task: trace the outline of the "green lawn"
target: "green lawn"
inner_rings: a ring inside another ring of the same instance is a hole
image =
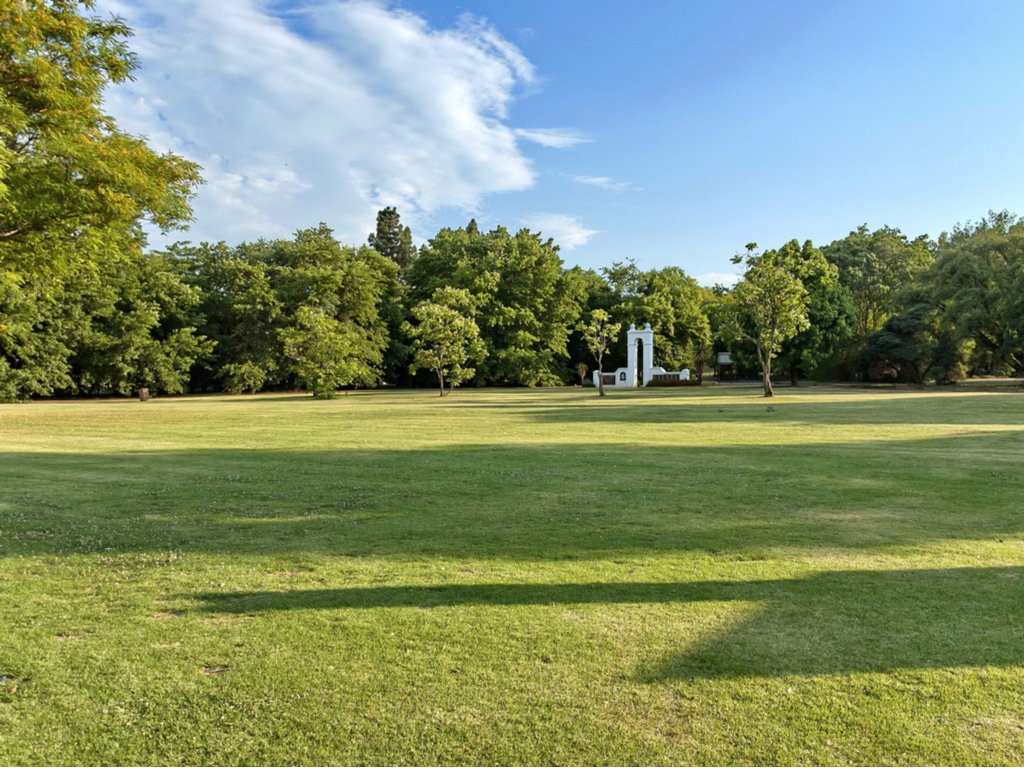
[[[1024,762],[1024,392],[1017,390],[872,391],[828,388],[785,389],[768,402],[754,388],[702,388],[612,392],[602,400],[591,390],[460,390],[444,400],[429,391],[356,393],[325,402],[298,395],[0,404],[0,764],[665,764],[1019,764]]]

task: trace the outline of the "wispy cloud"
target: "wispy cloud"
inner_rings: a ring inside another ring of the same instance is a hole
[[[585,244],[600,231],[587,228],[576,218],[568,215],[551,213],[535,213],[525,218],[523,223],[533,231],[541,234],[546,238],[550,238],[564,250],[572,250]]]
[[[506,123],[509,107],[520,89],[534,84],[534,68],[519,49],[482,20],[465,15],[453,29],[435,30],[419,15],[369,0],[310,4],[307,8],[274,15],[262,0],[98,0],[97,11],[120,14],[137,33],[131,43],[142,63],[135,82],[110,90],[105,106],[124,129],[148,136],[155,149],[179,153],[203,165],[207,182],[195,200],[196,224],[190,238],[232,241],[284,234],[326,220],[346,242],[363,242],[380,207],[395,205],[410,223],[447,206],[473,210],[485,195],[531,188],[537,175],[516,143],[524,138],[563,148],[584,140],[570,131],[518,130]]]
[[[720,285],[730,287],[738,283],[742,276],[735,273],[704,273],[695,277],[696,281],[701,285],[709,287]]]
[[[592,141],[589,138],[577,132],[567,129],[516,129],[515,133],[517,137],[540,144],[547,147],[556,148],[567,148]]]
[[[609,177],[599,176],[594,176],[578,175],[572,177],[575,182],[592,186],[611,191],[619,191],[634,190],[638,188],[626,182],[617,181]]]

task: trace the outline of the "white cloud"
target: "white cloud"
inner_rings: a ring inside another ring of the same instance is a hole
[[[305,7],[275,16],[265,0],[98,0],[97,11],[121,15],[136,32],[130,44],[141,59],[136,81],[108,91],[106,107],[126,131],[147,135],[154,149],[176,152],[202,164],[207,182],[197,195],[192,239],[229,240],[286,236],[296,229],[326,221],[344,242],[361,243],[373,227],[376,210],[394,204],[410,224],[448,206],[473,211],[485,195],[531,188],[536,174],[516,143],[522,138],[564,148],[584,140],[568,131],[517,130],[504,122],[518,89],[534,83],[533,67],[521,52],[485,22],[465,15],[454,29],[434,30],[418,15],[366,0],[308,3]]]
[[[516,129],[515,134],[519,137],[552,148],[568,148],[580,144],[590,142],[590,139],[577,132],[567,129]]]
[[[523,223],[533,232],[542,234],[544,238],[550,238],[564,250],[572,250],[585,244],[600,231],[586,228],[579,220],[574,217],[562,214],[548,213],[537,213],[524,218]]]
[[[742,275],[734,273],[705,273],[695,277],[696,281],[701,285],[711,287],[715,285],[722,285],[728,287],[732,287],[741,280]]]
[[[611,191],[622,191],[636,189],[634,186],[626,182],[616,181],[609,177],[600,177],[592,176],[578,175],[572,177],[575,182],[597,187]]]

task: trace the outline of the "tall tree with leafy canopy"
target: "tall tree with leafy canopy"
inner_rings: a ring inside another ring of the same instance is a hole
[[[72,357],[84,358],[75,345],[83,341],[84,310],[101,298],[81,295],[81,291],[111,284],[133,272],[140,280],[149,268],[140,261],[145,241],[141,224],[148,222],[165,231],[183,226],[192,218],[189,202],[200,179],[198,166],[174,155],[154,153],[141,138],[124,133],[101,109],[104,89],[129,78],[136,61],[125,42],[131,31],[117,18],[105,20],[90,15],[94,2],[63,0],[0,1],[0,294],[0,395],[9,400],[75,389],[71,374]],[[184,327],[178,336],[176,371],[188,361],[180,357],[191,345],[197,354],[202,344],[186,343]],[[128,378],[147,378],[131,366],[144,364],[138,357],[135,364],[119,361]],[[153,344],[173,343],[170,338],[160,338],[160,322],[149,324]]]
[[[870,335],[880,330],[887,320],[907,308],[900,303],[900,297],[906,296],[906,290],[924,277],[934,260],[929,239],[923,235],[911,240],[898,229],[883,227],[872,232],[863,224],[841,240],[834,241],[821,249],[827,259],[838,268],[838,281],[850,293],[854,313],[849,336],[839,346],[838,353],[840,372],[851,373],[860,365],[861,353]]]
[[[567,278],[555,244],[525,229],[512,234],[502,226],[486,233],[473,232],[466,228],[441,230],[422,250],[416,263],[407,276],[411,299],[419,301],[429,299],[435,290],[448,286],[467,290],[473,298],[475,320],[487,349],[487,358],[477,366],[477,382],[492,384],[511,384],[531,386],[564,383],[567,372],[567,341],[580,313],[579,283]]]
[[[586,318],[593,310],[598,309],[609,312],[617,305],[617,298],[604,276],[592,269],[585,270],[577,266],[565,271],[563,278],[567,286],[567,294],[576,298],[582,318]],[[584,361],[590,361],[592,353],[583,334],[581,322],[576,324],[567,340],[567,348],[571,365],[571,371],[578,374],[578,366]],[[605,358],[611,367],[616,367],[611,356]],[[625,364],[624,358],[621,364]]]
[[[199,290],[183,281],[181,264],[164,253],[141,253],[116,263],[106,260],[102,274],[89,274],[81,269],[65,282],[63,301],[68,310],[78,307],[81,314],[75,331],[70,362],[73,393],[97,394],[110,392],[127,395],[143,387],[173,394],[185,392],[193,364],[211,353],[215,343],[195,332],[200,319],[196,309],[200,299]]]
[[[415,261],[417,257],[417,250],[412,241],[411,231],[408,226],[402,226],[400,216],[396,208],[392,207],[387,207],[377,212],[376,231],[368,236],[368,245],[379,253],[395,262],[400,277],[406,273]]]
[[[372,248],[340,245],[326,224],[298,231],[292,239],[264,240],[235,246],[178,244],[172,250],[178,260],[188,264],[189,280],[202,289],[205,322],[200,331],[218,341],[218,348],[197,379],[197,383],[219,385],[228,391],[256,391],[263,388],[306,386],[322,395],[344,385],[371,386],[380,382],[389,337],[388,313],[394,297],[397,266]]]
[[[656,362],[669,370],[694,369],[699,378],[711,354],[712,339],[709,320],[705,310],[705,293],[695,280],[678,267],[671,266],[642,273],[638,297],[634,303],[636,316],[630,322],[650,322],[655,334],[655,348],[658,358]]]
[[[440,396],[444,396],[461,383],[471,378],[476,371],[469,365],[486,357],[486,349],[480,338],[478,327],[470,316],[473,300],[465,289],[442,288],[435,291],[431,299],[418,304],[411,310],[416,323],[407,327],[407,332],[412,339],[413,355],[412,372],[427,370],[434,372],[438,379]]]
[[[119,20],[82,15],[94,8],[93,0],[25,0],[0,3],[0,260],[7,269],[56,269],[71,258],[88,258],[104,247],[109,233],[132,231],[145,219],[166,231],[186,224],[191,218],[190,199],[200,179],[198,166],[177,156],[152,152],[143,139],[123,132],[102,110],[102,92],[110,85],[128,80],[136,60],[125,42],[132,32]]]
[[[170,250],[175,259],[186,266],[189,279],[201,292],[202,333],[216,342],[215,354],[201,367],[209,373],[194,372],[195,383],[199,388],[218,387],[229,393],[255,392],[279,382],[285,373],[285,361],[280,334],[288,321],[283,303],[275,291],[272,267],[264,261],[250,257],[250,250],[244,247],[231,248],[223,242],[215,245],[176,244]]]
[[[958,348],[960,361],[948,360],[950,366],[961,365],[965,371],[952,373],[952,378],[962,378],[963,374],[982,375],[1005,375],[1024,371],[1024,321],[1020,312],[1024,270],[1024,221],[1007,211],[991,212],[982,220],[957,227],[950,233],[941,235],[936,246],[935,262],[928,280],[942,333]],[[949,369],[939,377],[951,378]]]
[[[384,352],[388,344],[388,329],[382,310],[395,280],[396,265],[371,248],[343,246],[335,239],[331,229],[322,223],[317,227],[298,231],[293,240],[280,240],[239,246],[246,258],[263,265],[284,314],[280,336],[291,341],[285,368],[307,384],[316,380],[303,358],[309,352],[321,358],[314,366],[322,366],[329,355],[340,355],[331,364],[332,373],[323,381],[336,387],[348,385],[376,385],[380,380]],[[306,337],[309,343],[298,343]]]
[[[823,252],[808,240],[800,244],[795,238],[779,248],[774,258],[800,280],[807,293],[807,326],[785,341],[778,355],[777,364],[790,372],[792,386],[797,386],[800,373],[813,374],[828,361],[833,360],[844,341],[849,337],[855,318],[855,311],[849,290],[839,282],[837,266],[828,261]]]
[[[368,236],[369,246],[396,265],[396,279],[390,289],[388,299],[381,311],[387,324],[389,341],[388,346],[384,353],[383,370],[385,377],[394,382],[408,379],[408,361],[411,351],[403,330],[409,317],[406,276],[418,257],[418,250],[413,243],[410,227],[402,226],[399,213],[393,206],[378,211],[376,230]]]
[[[771,398],[774,394],[772,383],[772,364],[786,340],[794,336],[809,325],[807,313],[808,295],[800,279],[788,267],[777,251],[756,252],[757,243],[749,243],[746,256],[736,256],[733,263],[745,263],[746,269],[742,279],[733,290],[731,312],[721,331],[728,338],[745,340],[753,343],[761,367],[764,395]]]
[[[617,340],[621,325],[613,320],[607,311],[600,309],[596,309],[591,312],[589,321],[580,324],[579,328],[583,335],[584,340],[593,355],[597,365],[597,373],[599,396],[606,397],[603,378],[603,359],[610,345]]]
[[[900,301],[906,307],[902,311],[887,318],[880,329],[870,334],[861,353],[866,378],[870,380],[901,382],[919,384],[924,382],[928,373],[949,349],[949,344],[943,344],[933,297],[927,288],[910,287],[901,291]]]

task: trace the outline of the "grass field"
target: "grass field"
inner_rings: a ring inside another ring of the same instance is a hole
[[[653,764],[1021,764],[1024,760],[1024,391],[795,389],[766,402],[754,388],[619,391],[599,399],[591,389],[458,391],[444,400],[429,392],[366,392],[323,402],[299,395],[37,403],[0,406],[0,764]]]

